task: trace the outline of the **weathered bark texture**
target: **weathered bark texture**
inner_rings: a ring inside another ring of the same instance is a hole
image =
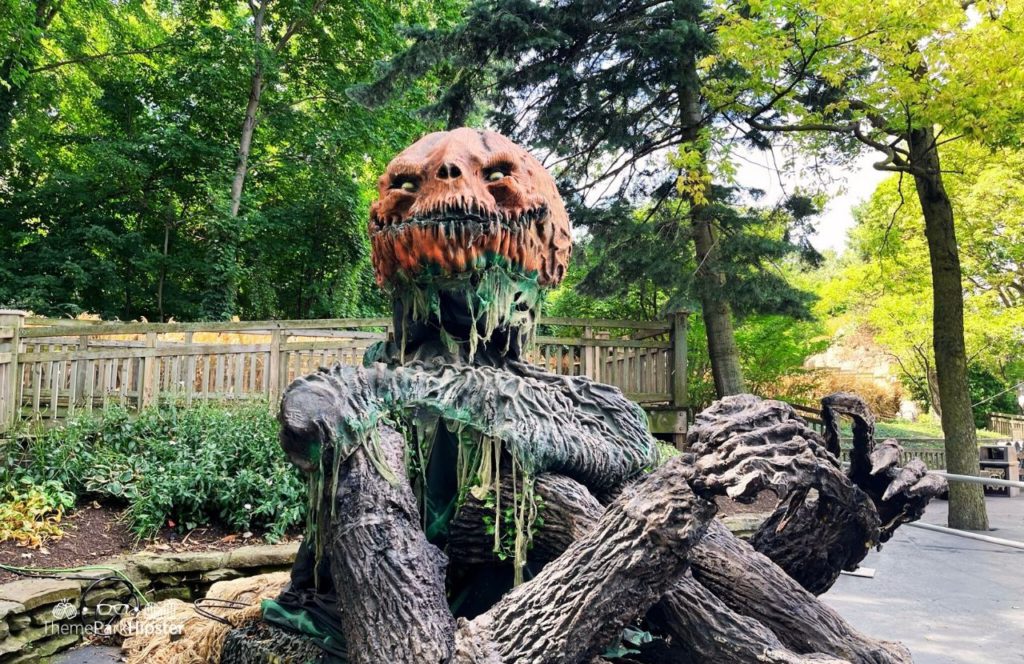
[[[899,524],[918,519],[929,501],[946,489],[944,479],[927,475],[925,466],[918,461],[899,468],[900,447],[891,440],[876,449],[873,437],[873,420],[864,402],[854,395],[837,393],[823,400],[823,418],[830,428],[827,440],[815,432],[786,403],[741,395],[720,400],[697,416],[687,438],[698,474],[697,484],[741,500],[769,489],[781,499],[778,508],[753,536],[750,543],[816,596],[831,587],[842,571],[855,569],[872,547],[887,540]],[[854,417],[855,446],[851,452],[852,468],[848,475],[839,464],[838,414]]]
[[[381,417],[411,414],[422,421],[430,417],[444,419],[453,428],[500,440],[530,473],[557,472],[573,477],[595,491],[608,490],[639,474],[657,459],[656,447],[647,429],[646,417],[639,406],[625,398],[620,390],[579,376],[559,376],[522,362],[510,361],[507,367],[448,365],[438,362],[418,363],[392,368],[380,363],[364,368],[338,365],[294,381],[285,393],[279,418],[282,424],[281,444],[293,462],[308,471],[316,467],[314,448],[329,443],[344,455],[367,441],[374,423]],[[479,413],[479,418],[467,418],[465,413]]]
[[[691,552],[691,568],[694,578],[707,588],[733,611],[754,619],[776,634],[786,646],[797,652],[814,652],[825,653],[857,663],[870,664],[892,664],[912,662],[910,654],[902,644],[875,640],[859,633],[832,609],[817,599],[764,555],[757,553],[751,546],[732,535],[724,525],[714,521],[709,527],[704,539]]]
[[[662,594],[666,581],[677,577],[685,570],[690,549],[701,537],[714,512],[714,505],[697,497],[688,486],[689,471],[679,458],[629,487],[605,511],[590,534],[570,546],[565,553],[546,566],[538,576],[508,593],[489,611],[466,624],[461,624],[458,639],[475,645],[460,645],[460,652],[474,652],[462,662],[490,661],[544,663],[585,661],[617,641],[623,627],[645,612]]]
[[[382,662],[417,664],[448,661],[454,650],[455,622],[448,609],[444,584],[447,557],[428,542],[422,530],[416,500],[405,478],[404,438],[392,430],[381,426],[380,442],[384,458],[398,479],[395,484],[389,483],[371,463],[366,448],[357,449],[340,467],[330,537],[331,571],[338,594],[342,628],[353,664],[378,664]]]
[[[927,474],[927,468],[921,460],[913,459],[906,466],[900,467],[901,446],[892,438],[877,445],[874,439],[874,417],[863,400],[852,393],[836,393],[822,399],[822,414],[827,444],[830,450],[839,448],[839,414],[852,418],[853,447],[850,453],[848,476],[855,485],[869,496],[877,512],[880,523],[878,542],[883,543],[889,540],[898,526],[920,518],[931,499],[948,489],[945,480],[940,477]]]
[[[671,633],[674,643],[685,648],[694,662],[811,662],[815,661],[906,662],[901,646],[873,640],[859,633],[765,557],[739,540],[717,521],[708,526],[714,537],[705,537],[690,554],[695,576],[704,575],[713,582],[706,587],[688,574],[665,586],[655,619]],[[537,492],[544,501],[544,527],[535,535],[535,550],[557,555],[567,533],[591,533],[604,509],[596,500],[579,497],[586,489],[569,478],[546,475],[537,478]],[[461,561],[465,555],[489,559],[492,540],[477,523],[475,528],[466,527],[448,546],[452,556]],[[770,608],[752,607],[750,612],[737,608],[748,602],[769,602]],[[481,517],[481,506],[471,499],[463,509]],[[771,575],[764,580],[761,569],[771,569]],[[801,623],[810,620],[815,624],[806,630]],[[472,628],[480,631],[478,622]]]
[[[541,513],[544,523],[534,540],[528,556],[531,561],[548,562],[558,557],[573,543],[592,531],[605,508],[582,484],[562,475],[546,473],[535,478],[534,491],[542,499],[544,507]],[[495,510],[470,495],[449,526],[448,545],[450,551],[455,552],[460,564],[494,563],[498,559],[493,550],[493,537],[485,534],[482,527],[485,517],[492,517]],[[514,495],[511,473],[504,473],[501,492],[507,496]]]
[[[670,586],[658,606],[660,618],[675,639],[685,644],[692,653],[692,659],[701,662],[728,662],[732,664],[798,664],[814,662],[838,664],[848,661],[821,654],[799,655],[783,645],[777,636],[757,620],[735,613],[688,573]]]
[[[952,205],[944,188],[934,130],[929,126],[911,131],[908,136],[916,191],[922,208],[931,267],[933,302],[933,341],[948,472],[976,476],[979,470],[976,434],[967,379],[967,360],[965,346],[962,277]],[[988,521],[982,485],[954,483],[949,487],[949,527],[973,530],[988,530]]]

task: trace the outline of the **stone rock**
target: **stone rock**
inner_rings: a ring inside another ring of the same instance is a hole
[[[192,597],[190,589],[186,587],[161,588],[150,593],[150,601],[157,602],[169,599],[178,599],[186,602],[191,601]]]
[[[40,656],[29,645],[25,651],[13,656],[9,659],[3,659],[3,664],[34,664],[40,661]]]
[[[10,630],[6,620],[0,620],[0,640],[5,639],[9,636]]]
[[[54,604],[63,600],[77,601],[81,593],[80,584],[76,581],[57,579],[23,579],[0,586],[0,600],[21,604],[26,611],[48,604]]]
[[[96,607],[98,604],[107,602],[114,599],[126,599],[130,597],[131,593],[129,589],[121,584],[113,587],[95,589],[86,593],[83,598],[84,605],[88,607]]]
[[[227,563],[222,566],[236,569],[288,567],[294,563],[298,549],[298,542],[289,544],[271,545],[260,545],[243,547],[231,552],[228,556]]]
[[[15,637],[10,637],[0,641],[0,658],[11,654],[20,652],[26,648],[27,642]]]
[[[743,539],[749,539],[761,526],[771,514],[769,513],[750,513],[746,514],[739,514],[722,517],[722,523],[735,535]]]
[[[10,616],[7,620],[9,627],[13,631],[23,630],[31,625],[31,617],[27,614],[18,614],[20,615]]]
[[[243,576],[242,572],[235,569],[226,568],[222,568],[202,574],[200,580],[204,583],[214,583],[222,581],[232,580]]]
[[[34,647],[34,653],[41,657],[48,657],[59,651],[69,648],[78,642],[81,638],[79,634],[73,633],[59,635],[35,644]]]
[[[56,635],[59,631],[59,626],[54,624],[50,624],[37,627],[32,627],[21,630],[17,633],[16,638],[27,643],[32,643]]]
[[[31,620],[33,625],[38,626],[44,626],[55,622],[59,622],[65,618],[63,616],[59,618],[54,615],[56,607],[63,606],[59,604],[55,605],[51,605],[38,609],[31,614]],[[59,610],[63,612],[63,607]]]
[[[13,602],[4,600],[0,600],[0,620],[5,619],[8,615],[22,613],[27,609],[23,605],[17,602]]]
[[[193,553],[150,555],[138,555],[134,560],[135,565],[142,571],[151,576],[157,576],[167,574],[179,574],[187,572],[204,572],[227,566],[225,562],[228,554],[221,552],[199,552]]]

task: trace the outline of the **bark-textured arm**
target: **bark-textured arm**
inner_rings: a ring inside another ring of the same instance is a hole
[[[294,463],[307,470],[315,469],[324,446],[330,443],[343,458],[368,440],[380,419],[388,415],[424,415],[443,419],[451,430],[468,431],[499,440],[530,474],[552,471],[570,476],[599,491],[612,489],[655,463],[657,454],[642,408],[624,398],[618,389],[576,377],[555,376],[523,365],[516,365],[517,372],[489,367],[435,363],[389,368],[382,363],[363,368],[338,365],[295,380],[284,395],[280,416],[282,445]]]
[[[666,576],[654,617],[697,664],[746,664],[844,661],[870,663],[911,661],[900,646],[873,640],[859,633],[768,560],[737,539],[716,521],[708,526],[715,538],[701,540],[690,553],[694,574],[706,574],[714,587],[704,586],[688,573],[673,580]],[[543,475],[537,478],[535,489],[544,502],[544,524],[535,535],[532,555],[545,560],[560,554],[571,539],[593,532],[605,508],[581,485],[566,477]],[[449,552],[455,562],[485,562],[492,559],[492,539],[484,533],[480,519],[490,512],[471,496],[452,524]],[[772,605],[761,610],[741,608],[747,599],[755,597]],[[763,579],[762,569],[773,570]]]
[[[750,540],[755,549],[766,555],[811,592],[819,595],[829,589],[843,570],[854,570],[872,548],[886,540],[900,523],[918,518],[926,505],[944,483],[940,479],[924,475],[924,466],[914,462],[903,468],[896,468],[900,450],[888,444],[875,450],[872,436],[873,420],[860,398],[842,394],[825,399],[823,416],[828,430],[826,439],[812,430],[787,403],[743,395],[721,399],[696,417],[688,438],[698,471],[707,477],[708,486],[719,491],[722,479],[734,482],[726,494],[739,498],[768,488],[781,499],[778,508]],[[854,417],[855,446],[850,473],[844,472],[838,460],[838,413]]]
[[[946,491],[947,483],[942,477],[927,474],[927,466],[917,458],[903,466],[899,466],[902,448],[894,439],[888,439],[877,445],[874,438],[874,417],[861,397],[848,393],[836,393],[822,399],[822,419],[825,426],[825,436],[829,448],[839,449],[839,415],[846,415],[852,419],[853,446],[850,452],[850,467],[848,473],[850,480],[870,497],[877,510],[880,521],[879,544],[888,541],[899,525],[918,520],[931,500]]]
[[[492,609],[470,621],[460,621],[457,663],[492,662],[550,664],[586,661],[618,640],[623,627],[644,613],[661,596],[666,585],[685,571],[689,552],[703,534],[714,513],[714,505],[697,497],[688,487],[689,470],[678,458],[629,487],[597,519],[591,531],[572,545],[531,580],[507,593]]]

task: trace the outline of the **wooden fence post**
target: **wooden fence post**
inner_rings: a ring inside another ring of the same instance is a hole
[[[283,337],[282,333],[280,329],[276,329],[272,331],[271,336],[268,366],[268,376],[267,380],[268,390],[268,397],[271,414],[275,415],[278,407],[278,402],[281,396],[281,349]]]
[[[688,388],[687,363],[687,332],[688,312],[682,311],[672,313],[672,324],[671,339],[673,352],[672,367],[672,404],[676,412],[676,422],[673,433],[673,441],[676,447],[681,450],[685,448],[685,434],[687,427]]]
[[[157,370],[159,359],[152,353],[148,353],[143,359],[143,368],[141,384],[140,386],[141,394],[139,401],[139,409],[141,410],[153,404],[157,396],[158,386],[157,382],[159,378]],[[148,351],[157,347],[157,332],[146,332],[146,343],[145,347]]]
[[[21,404],[21,379],[19,367],[20,339],[21,332],[27,312],[18,310],[0,310],[0,328],[9,328],[9,337],[5,334],[6,339],[0,336],[0,357],[6,352],[10,355],[7,362],[0,361],[0,368],[6,368],[6,374],[0,372],[3,378],[0,382],[0,433],[14,428],[20,418]]]

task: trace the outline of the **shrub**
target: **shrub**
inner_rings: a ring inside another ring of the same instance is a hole
[[[277,446],[277,425],[264,402],[232,408],[201,405],[186,409],[149,409],[135,417],[120,409],[110,409],[98,415],[76,418],[33,439],[22,440],[14,463],[9,465],[6,479],[36,483],[52,482],[81,499],[101,499],[124,504],[132,530],[140,538],[151,536],[169,522],[184,530],[215,523],[237,530],[262,530],[270,540],[280,538],[287,529],[303,522],[307,497],[303,480]]]
[[[60,525],[64,510],[74,506],[74,496],[64,490],[57,482],[49,481],[39,486],[33,485],[31,481],[21,481],[5,485],[0,490],[0,543],[13,539],[20,545],[38,547],[47,539],[56,539],[62,536]]]

